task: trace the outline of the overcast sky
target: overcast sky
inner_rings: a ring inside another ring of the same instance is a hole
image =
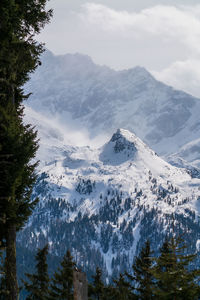
[[[200,97],[200,0],[194,0],[96,0],[87,2],[83,0],[50,0],[48,5],[54,9],[54,16],[51,22],[43,31],[39,38],[42,41],[46,43],[47,48],[56,54],[75,53],[79,52],[91,56],[94,62],[102,65],[104,64],[116,69],[124,69],[131,68],[137,65],[143,66],[151,72],[159,79],[177,88],[182,89]]]

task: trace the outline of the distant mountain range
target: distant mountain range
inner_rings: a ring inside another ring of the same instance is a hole
[[[46,51],[42,58],[42,64],[33,75],[31,81],[26,85],[26,90],[33,93],[28,102],[29,106],[38,112],[51,118],[52,123],[54,119],[61,122],[63,126],[71,123],[78,128],[83,128],[87,129],[91,137],[106,133],[111,135],[117,128],[124,128],[133,132],[144,141],[160,155],[169,155],[179,151],[181,147],[199,138],[200,138],[200,123],[199,119],[200,103],[200,99],[195,98],[181,91],[178,91],[158,81],[146,70],[140,67],[122,71],[115,71],[105,66],[101,66],[95,65],[89,57],[81,54],[69,54],[61,56],[54,56],[51,52]]]

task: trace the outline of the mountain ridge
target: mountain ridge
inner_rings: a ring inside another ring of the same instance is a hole
[[[105,66],[99,66],[94,64],[90,58],[77,54],[70,54],[62,56],[55,56],[47,52],[42,58],[43,64],[32,77],[30,82],[26,86],[27,92],[34,91],[34,93],[27,102],[28,106],[52,119],[60,122],[63,126],[72,124],[79,129],[85,128],[91,137],[93,138],[106,132],[110,134],[118,128],[125,128],[134,132],[160,155],[167,155],[178,152],[179,148],[189,142],[198,138],[200,131],[198,112],[200,109],[200,100],[181,91],[178,91],[158,81],[145,69],[141,67],[137,67],[127,70],[119,71],[115,71]]]

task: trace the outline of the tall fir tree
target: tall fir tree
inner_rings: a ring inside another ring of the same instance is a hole
[[[16,300],[18,296],[18,289],[16,273],[16,231],[22,227],[30,214],[36,202],[30,200],[30,196],[35,177],[34,169],[35,171],[36,164],[31,163],[37,149],[36,134],[30,125],[23,125],[23,108],[22,103],[28,96],[24,94],[23,87],[24,83],[29,79],[30,73],[34,71],[39,63],[39,57],[43,50],[43,45],[37,42],[34,38],[35,34],[39,33],[46,23],[48,23],[53,11],[46,11],[45,6],[48,0],[28,0],[24,1],[20,0],[1,0],[0,3],[0,101],[0,244],[4,243],[6,247],[6,267],[5,272],[7,288],[9,293],[5,298],[9,300]]]
[[[129,281],[126,280],[123,274],[120,274],[119,279],[115,280],[114,281],[115,287],[113,291],[114,297],[113,299],[124,300],[133,300],[137,299],[137,296],[135,295],[133,290],[134,290]]]
[[[114,286],[110,284],[111,285],[107,285],[104,287],[103,298],[105,300],[114,300],[118,299],[117,296],[118,298],[118,294],[116,290],[115,286]]]
[[[8,292],[6,289],[5,274],[5,263],[3,255],[3,251],[4,250],[0,249],[0,300],[5,300],[6,297]]]
[[[0,157],[1,158],[0,165],[1,166],[0,173],[0,192],[1,196],[0,201],[0,210],[4,217],[3,222],[1,225],[1,239],[4,244],[6,251],[6,257],[5,272],[7,288],[10,293],[7,297],[9,299],[16,299],[17,295],[16,261],[16,233],[24,224],[37,202],[30,199],[32,189],[36,176],[34,171],[37,164],[30,162],[30,158],[34,158],[38,147],[36,139],[36,132],[28,125],[24,125],[22,117],[23,113],[22,109],[15,114],[12,104],[5,109],[0,106],[0,138],[1,142]]]
[[[37,42],[35,38],[36,34],[40,33],[41,29],[49,22],[52,14],[52,10],[46,11],[45,7],[48,0],[25,0],[27,1],[19,0],[0,0],[0,13],[1,11],[0,23],[0,87],[1,105],[5,105],[10,102],[18,106],[26,96],[24,95],[22,87],[25,82],[29,79],[30,73],[34,71],[40,63],[39,58],[40,55],[43,51],[43,44]]]
[[[132,265],[133,271],[133,276],[128,274],[127,275],[132,282],[134,282],[133,288],[135,288],[138,299],[144,300],[148,300],[153,299],[153,284],[154,284],[153,280],[153,276],[151,271],[153,262],[152,256],[152,252],[150,248],[150,242],[148,241],[147,240],[139,255],[135,259],[133,266]]]
[[[88,290],[89,298],[91,300],[105,300],[105,287],[102,278],[102,272],[100,268],[98,267],[97,266],[95,275],[93,277],[93,283],[88,286]]]
[[[27,300],[46,300],[48,299],[49,291],[49,283],[50,281],[48,273],[47,257],[48,251],[48,246],[46,245],[43,249],[39,249],[37,252],[36,257],[36,270],[35,274],[26,274],[28,281],[23,281],[24,285],[25,288],[28,293]],[[58,298],[53,298],[56,299]]]
[[[57,272],[55,272],[50,287],[49,295],[49,299],[54,299],[63,300],[67,299],[68,300],[72,300],[74,299],[73,294],[73,271],[75,267],[75,262],[74,262],[69,250],[68,250],[65,255],[61,263],[61,267],[59,267]]]
[[[200,273],[200,271],[195,269],[191,271],[190,266],[191,262],[195,259],[195,255],[189,255],[185,253],[186,247],[182,240],[179,238],[175,239],[173,236],[169,241],[165,241],[161,249],[161,254],[156,260],[156,265],[153,269],[153,274],[156,280],[156,284],[154,290],[155,297],[159,299],[168,300],[192,300],[198,299],[200,289],[198,284]]]
[[[152,274],[154,274],[156,279],[155,292],[155,293],[158,297],[166,292],[168,293],[168,292],[171,288],[171,281],[169,277],[168,278],[168,273],[173,267],[172,250],[169,243],[168,239],[166,239],[160,249],[160,255],[156,260],[155,258],[156,264],[152,270]]]

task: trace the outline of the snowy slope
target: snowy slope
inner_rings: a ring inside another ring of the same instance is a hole
[[[200,133],[199,113],[200,109],[200,100],[157,81],[148,71],[140,67],[122,71],[115,71],[108,68],[109,67],[95,65],[88,56],[77,54],[69,54],[61,56],[54,56],[51,52],[47,51],[42,58],[43,64],[32,77],[32,79],[26,87],[27,91],[33,92],[28,104],[33,109],[49,118],[53,121],[59,122],[64,127],[69,125],[77,129],[84,128],[88,131],[90,136],[93,137],[106,132],[111,134],[118,128],[125,128],[132,131],[154,149],[158,154],[170,154],[178,151],[181,146],[198,138]]]
[[[155,152],[153,151],[132,133],[126,130],[120,129],[112,136],[111,140],[99,149],[92,149],[89,147],[73,147],[68,146],[60,149],[60,155],[43,167],[41,171],[45,173],[49,176],[49,185],[53,184],[56,188],[51,191],[51,195],[56,198],[60,197],[72,203],[74,198],[76,198],[77,203],[81,202],[81,209],[87,210],[87,206],[83,201],[82,192],[77,192],[77,187],[80,182],[80,189],[85,187],[81,185],[82,180],[89,180],[95,184],[94,193],[84,200],[87,204],[89,199],[94,199],[104,191],[105,187],[110,186],[117,187],[121,185],[123,190],[130,194],[134,192],[135,188],[143,190],[145,195],[144,202],[152,206],[156,203],[156,205],[166,209],[167,212],[175,211],[177,208],[174,204],[174,208],[159,202],[157,204],[157,194],[154,195],[151,190],[152,186],[152,178],[156,179],[156,185],[159,190],[167,189],[170,184],[182,191],[176,193],[176,203],[189,196],[196,198],[200,195],[199,188],[200,180],[196,179],[191,179],[191,176],[184,170],[172,166],[157,156]],[[89,205],[92,213],[98,203],[95,201]],[[196,202],[191,202],[190,205],[196,205]]]
[[[190,165],[199,169],[200,167],[200,138],[197,139],[181,147],[179,151],[168,157],[166,158],[170,161],[175,163],[178,159],[183,161],[187,162],[188,166],[190,163]],[[181,164],[180,165],[181,167]]]
[[[185,233],[185,239],[190,243],[190,250],[196,251],[196,242],[198,245],[199,229],[198,217],[200,213],[199,199],[200,195],[200,179],[191,177],[186,171],[172,166],[163,160],[134,134],[127,130],[118,129],[104,146],[97,149],[89,147],[79,147],[60,145],[55,148],[58,154],[53,160],[48,156],[46,163],[42,168],[33,195],[39,197],[41,201],[26,227],[20,234],[18,238],[19,243],[26,243],[28,248],[33,249],[48,242],[50,246],[50,251],[61,257],[69,246],[77,262],[85,267],[86,271],[94,270],[97,265],[101,266],[107,279],[113,274],[131,266],[134,254],[138,253],[145,240],[149,238],[152,242],[153,248],[158,249],[167,234],[171,234],[174,228],[177,233]]]

